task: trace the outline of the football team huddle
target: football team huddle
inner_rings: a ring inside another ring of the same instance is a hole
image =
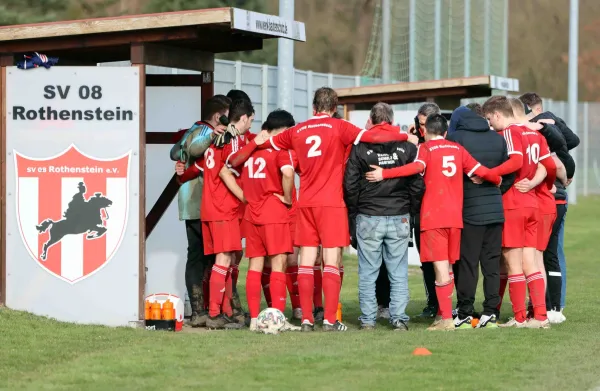
[[[372,184],[401,177],[422,177],[425,187],[420,208],[420,256],[422,264],[431,263],[435,272],[435,293],[438,304],[430,330],[453,330],[472,318],[453,315],[454,268],[461,257],[461,233],[463,226],[463,177],[477,186],[501,186],[504,178],[513,174],[515,184],[503,190],[504,225],[502,232],[502,260],[499,295],[503,295],[507,280],[514,316],[503,326],[549,328],[546,299],[546,274],[542,253],[546,250],[556,215],[554,195],[557,166],[564,168],[539,131],[548,123],[530,122],[526,112],[530,108],[521,101],[501,96],[492,97],[476,111],[503,137],[507,159],[495,168],[482,165],[459,143],[447,140],[448,122],[441,114],[429,115],[413,134],[404,133],[390,123],[379,125],[370,122],[364,130],[339,117],[337,95],[333,89],[325,87],[316,90],[313,101],[313,117],[297,125],[289,111],[277,110],[270,113],[258,134],[249,133],[254,116],[254,109],[248,95],[238,90],[210,98],[203,107],[203,120],[177,134],[177,141],[171,151],[180,188],[180,218],[186,221],[189,246],[186,283],[192,309],[191,326],[215,329],[237,329],[245,327],[257,332],[262,290],[268,307],[284,311],[289,293],[293,317],[301,321],[300,328],[286,321],[282,331],[313,331],[317,322],[322,322],[322,331],[347,331],[337,314],[343,276],[342,251],[355,241],[356,230],[351,228],[356,216],[349,216],[345,201],[344,175],[352,147],[360,144],[411,143],[419,147],[413,160],[393,168],[369,167],[362,180]],[[243,310],[237,292],[238,266],[242,258],[242,238],[249,264],[246,280],[247,315]],[[498,313],[481,316],[480,327],[495,326]],[[407,330],[405,321],[393,323],[395,329]],[[199,213],[189,213],[185,207],[199,207]],[[531,307],[529,313],[526,303],[528,288]],[[296,174],[301,182],[297,193],[295,184]]]

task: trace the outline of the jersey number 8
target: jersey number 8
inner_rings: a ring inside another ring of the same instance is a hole
[[[457,170],[456,164],[454,163],[455,157],[451,155],[447,156],[443,156],[442,166],[443,168],[442,173],[447,177],[451,177],[455,175]]]
[[[214,155],[215,153],[213,149],[212,148],[208,148],[205,153],[205,164],[208,169],[210,169],[214,168],[215,164]]]

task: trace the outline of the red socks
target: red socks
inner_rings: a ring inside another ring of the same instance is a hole
[[[221,308],[226,288],[226,279],[228,268],[224,266],[214,265],[212,269],[210,280],[210,289],[209,312],[209,317],[214,317],[218,316],[221,312]]]
[[[509,295],[513,308],[513,312],[515,316],[515,320],[521,323],[526,320],[526,307],[525,303],[527,287],[525,278],[524,274],[519,274],[515,275],[508,275],[509,291]]]
[[[298,272],[298,266],[291,266],[286,268],[286,283],[287,287],[290,297],[292,309],[300,308],[300,301],[298,291],[298,284],[297,280]]]
[[[505,294],[506,288],[508,284],[508,275],[506,274],[501,273],[500,276],[499,298],[499,303],[496,310],[500,311],[503,300],[503,298]]]
[[[270,276],[270,293],[272,300],[272,307],[284,312],[286,304],[286,277],[285,273],[281,272],[277,272],[273,271]]]
[[[232,270],[233,269],[229,268],[226,278],[225,289],[225,293],[223,299],[222,308],[222,312],[228,316],[233,316],[233,311],[231,306],[232,290]]]
[[[269,286],[270,282],[271,268],[269,267],[264,267],[263,269],[261,281],[263,292],[267,306],[268,307],[270,308],[272,304],[272,298],[271,298]]]
[[[299,266],[297,279],[299,292],[300,303],[300,307],[302,310],[302,321],[308,321],[312,324],[314,324],[313,309],[313,301],[315,282],[313,266]]]
[[[251,318],[257,318],[260,312],[261,290],[261,281],[262,273],[257,271],[248,270],[246,280],[246,296],[248,305],[248,309]]]
[[[317,265],[313,267],[314,277],[313,299],[313,303],[315,308],[319,307],[323,308],[322,291],[322,276],[321,265]],[[304,308],[303,311],[304,313]],[[312,313],[312,308],[311,311]]]
[[[323,291],[325,300],[324,313],[324,320],[333,325],[336,321],[336,314],[339,300],[341,285],[341,279],[339,269],[334,266],[325,266],[323,272]]]
[[[441,315],[444,320],[448,319],[452,319],[452,296],[454,288],[454,281],[451,277],[451,280],[445,284],[441,284],[436,281],[435,285],[436,293],[439,307],[438,314]]]
[[[545,291],[545,287],[542,272],[536,272],[529,275],[526,278],[528,289],[529,287],[530,296],[533,307],[534,318],[540,321],[544,321],[547,319]]]

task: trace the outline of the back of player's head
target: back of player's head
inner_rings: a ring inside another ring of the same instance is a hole
[[[215,95],[206,101],[202,109],[202,119],[205,121],[211,121],[215,115],[215,114],[219,114],[219,116],[226,115],[232,102],[231,99],[223,95]]]
[[[285,110],[281,109],[277,109],[269,114],[263,126],[263,130],[267,130],[270,131],[285,128],[289,128],[295,126],[295,121],[292,114]]]
[[[510,100],[505,96],[494,96],[490,98],[483,104],[482,109],[485,116],[488,116],[495,113],[498,113],[505,117],[514,117],[513,109]]]
[[[433,114],[428,116],[425,124],[426,132],[431,135],[440,136],[444,136],[448,129],[448,122],[444,116],[440,114]]]
[[[239,99],[233,101],[229,109],[229,122],[237,122],[245,115],[249,117],[254,114],[254,109],[252,105],[249,100],[243,99]]]
[[[421,115],[427,117],[434,114],[440,114],[441,112],[440,108],[439,107],[436,103],[428,102],[430,103],[425,103],[419,107],[418,111],[418,115]]]
[[[524,103],[519,99],[515,98],[509,98],[509,101],[513,110],[514,116],[520,118],[524,116],[525,116],[526,112]]]
[[[470,103],[465,106],[468,108],[472,111],[476,113],[478,115],[482,117],[484,117],[484,112],[483,114],[482,106],[478,103]]]
[[[243,91],[242,90],[232,89],[227,93],[227,97],[231,99],[232,101],[239,100],[246,100],[250,102],[251,102],[251,100],[247,94]]]
[[[529,92],[524,94],[519,98],[523,103],[531,108],[532,108],[539,105],[541,107],[543,102],[541,98],[537,93],[533,92]]]
[[[394,115],[392,106],[388,104],[383,102],[378,102],[380,103],[375,104],[371,110],[370,115],[370,120],[373,125],[378,125],[383,123],[392,124],[394,119]]]
[[[337,111],[338,101],[338,97],[336,92],[332,88],[326,87],[321,87],[315,91],[313,102],[313,109],[318,113],[328,113]]]

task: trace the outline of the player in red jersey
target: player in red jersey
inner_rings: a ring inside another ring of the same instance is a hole
[[[228,128],[229,134],[239,134],[221,149],[213,145],[207,149],[204,155],[203,166],[193,165],[180,177],[180,181],[184,181],[198,175],[199,167],[204,170],[204,183],[201,206],[203,237],[205,254],[216,254],[216,260],[211,272],[210,283],[209,318],[206,324],[207,328],[238,328],[238,324],[234,324],[222,314],[230,311],[230,303],[224,302],[226,288],[231,287],[230,267],[235,259],[235,253],[242,250],[241,243],[240,223],[238,215],[238,209],[240,205],[239,195],[231,192],[226,184],[236,183],[234,176],[235,172],[230,170],[225,164],[227,157],[247,143],[244,135],[251,127],[254,111],[250,102],[245,100],[237,100],[232,103],[229,113],[230,124]]]
[[[389,169],[373,166],[374,170],[367,173],[366,178],[370,181],[377,181],[425,172],[424,176],[426,188],[422,203],[420,216],[421,240],[421,262],[433,262],[436,276],[436,292],[441,314],[427,330],[455,330],[452,315],[452,296],[455,283],[450,274],[453,265],[460,257],[461,230],[463,226],[462,212],[463,198],[463,172],[470,177],[476,175],[500,186],[501,178],[476,161],[460,144],[445,140],[448,124],[446,119],[439,113],[427,117],[425,128],[425,143],[420,145],[414,162],[400,167]]]
[[[287,130],[270,139],[270,146],[266,143],[259,148],[271,147],[276,150],[292,150],[296,152],[299,164],[300,183],[299,200],[295,244],[301,247],[300,267],[298,273],[299,294],[303,320],[302,325],[303,331],[314,331],[314,320],[312,311],[314,284],[313,269],[317,255],[317,247],[322,243],[324,260],[323,281],[323,290],[325,299],[323,331],[346,331],[347,327],[336,319],[336,315],[341,284],[341,279],[338,264],[343,246],[350,245],[347,212],[343,198],[343,172],[345,151],[347,146],[360,140],[369,142],[404,141],[410,138],[405,134],[389,132],[365,131],[343,120],[330,117],[337,111],[338,100],[336,92],[332,88],[324,87],[316,90],[313,102],[314,117]]]
[[[536,263],[536,249],[538,242],[538,202],[534,191],[522,193],[514,186],[503,195],[503,205],[505,213],[505,221],[503,231],[503,258],[508,271],[509,294],[515,317],[500,327],[523,327],[532,328],[549,327],[546,314],[545,295],[543,276]],[[515,184],[525,179],[532,180],[537,170],[540,148],[535,143],[537,138],[526,133],[533,131],[528,126],[536,125],[517,125],[511,101],[503,96],[494,96],[483,104],[483,111],[491,126],[506,138],[509,160],[492,170],[495,174],[504,175],[516,172]],[[534,311],[534,318],[527,322],[525,300],[527,287],[529,287]]]
[[[257,146],[268,138],[263,130],[254,143],[251,143],[238,152],[246,155],[251,152],[250,156],[244,163],[236,159],[236,151],[228,158],[227,165],[235,169],[243,164],[242,177],[242,189],[234,183],[228,183],[229,189],[243,201],[247,202],[244,219],[246,223],[246,254],[250,262],[246,283],[248,306],[251,318],[250,330],[257,331],[257,319],[260,309],[261,278],[265,259],[269,260],[271,265],[270,282],[270,292],[272,307],[284,312],[286,299],[286,278],[285,274],[287,255],[294,252],[290,229],[289,208],[293,204],[294,192],[294,167],[296,163],[290,151],[276,151],[272,149],[255,150]],[[287,128],[274,123],[294,119],[289,112],[279,110],[270,114],[266,123],[267,128],[275,126],[278,128],[265,132],[271,135],[276,135]],[[286,322],[282,331],[295,331],[301,329]]]

